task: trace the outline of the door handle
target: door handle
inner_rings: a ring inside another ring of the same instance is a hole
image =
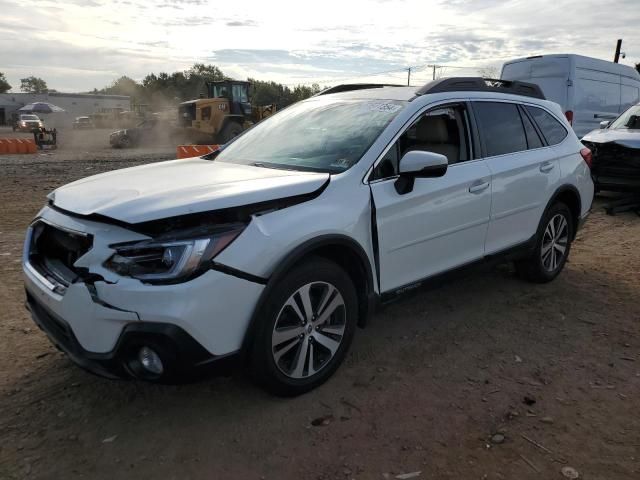
[[[486,189],[490,186],[490,182],[486,181],[488,182],[476,183],[469,187],[469,192],[472,193],[479,193],[485,190]]]
[[[542,173],[546,173],[550,171],[554,168],[554,164],[551,162],[545,162],[541,164],[539,168]]]

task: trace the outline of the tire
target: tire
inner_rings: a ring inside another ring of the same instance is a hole
[[[314,257],[291,270],[276,285],[270,293],[262,310],[263,314],[255,328],[250,361],[252,374],[255,380],[271,393],[280,396],[296,396],[313,389],[325,382],[341,364],[352,341],[357,322],[358,306],[355,288],[348,274],[334,262],[318,257]],[[308,298],[310,307],[305,309],[303,298]],[[311,310],[311,314],[307,316],[307,310]]]
[[[129,148],[132,146],[132,142],[130,137],[126,135],[122,137],[121,137],[118,142],[118,147],[121,148]]]
[[[536,244],[532,255],[528,258],[515,262],[516,269],[519,276],[524,279],[536,283],[546,283],[552,281],[562,270],[568,258],[574,233],[574,227],[573,216],[569,208],[563,202],[557,202],[547,209],[541,220],[536,236]]]
[[[227,123],[219,135],[218,139],[219,143],[224,144],[228,142],[240,134],[243,130],[242,126],[233,120],[232,122]]]

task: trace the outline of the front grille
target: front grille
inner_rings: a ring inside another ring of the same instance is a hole
[[[91,249],[93,239],[91,235],[61,229],[41,221],[34,224],[31,244],[29,248],[29,263],[42,275],[46,278],[67,286],[75,282],[78,277],[78,270],[74,265],[77,260]]]

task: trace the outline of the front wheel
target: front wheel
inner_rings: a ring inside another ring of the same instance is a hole
[[[130,137],[126,135],[120,138],[118,142],[118,146],[121,148],[129,148],[132,146],[132,142]]]
[[[545,213],[540,223],[536,237],[536,244],[534,252],[529,258],[521,260],[515,263],[518,274],[524,279],[538,283],[545,283],[554,279],[562,270],[567,260],[570,250],[573,237],[573,216],[570,210],[564,203],[558,202],[551,206]]]
[[[222,130],[219,136],[219,143],[224,144],[228,142],[240,134],[243,130],[242,126],[238,123],[234,121],[228,123]]]
[[[354,286],[348,274],[333,262],[320,258],[314,258],[291,270],[275,287],[266,303],[264,314],[256,328],[251,360],[253,377],[269,391],[277,395],[292,396],[304,393],[320,385],[332,375],[342,362],[352,340],[357,322],[357,299]]]

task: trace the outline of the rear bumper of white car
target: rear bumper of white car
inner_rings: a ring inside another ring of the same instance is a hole
[[[187,282],[170,285],[150,285],[131,278],[119,278],[116,282],[94,279],[77,281],[63,288],[54,284],[31,263],[26,253],[23,259],[24,278],[27,300],[26,305],[36,323],[57,347],[83,368],[107,377],[132,377],[169,382],[185,380],[204,371],[227,370],[238,358],[250,321],[264,285],[217,271],[211,270]],[[159,375],[142,368],[140,353],[144,347],[152,350],[161,359],[163,372]],[[28,233],[24,251],[28,252],[30,242]]]

